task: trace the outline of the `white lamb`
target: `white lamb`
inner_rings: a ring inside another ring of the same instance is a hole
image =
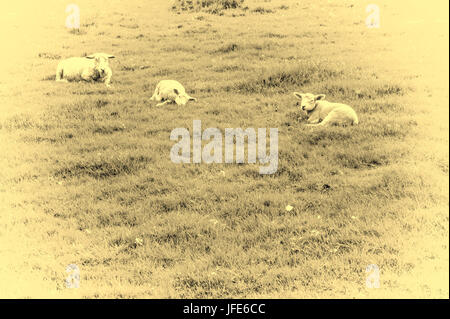
[[[174,102],[178,105],[184,106],[187,102],[191,100],[193,101],[197,101],[197,99],[190,96],[185,92],[185,88],[177,81],[173,80],[163,80],[158,83],[156,87],[153,95],[150,100],[159,102],[163,101],[162,103],[158,103],[157,106],[161,106],[170,103]]]
[[[73,57],[60,61],[57,67],[56,76],[56,81],[60,82],[77,81],[95,81],[104,82],[109,88],[112,75],[112,71],[109,65],[109,59],[114,58],[114,56],[106,53],[96,53],[85,57]]]
[[[308,125],[318,125],[322,126],[331,125],[356,125],[359,123],[357,115],[353,108],[346,104],[334,103],[324,100],[325,96],[324,94],[315,95],[310,93],[302,93],[294,92],[294,95],[301,100],[300,108],[305,111],[308,117]]]

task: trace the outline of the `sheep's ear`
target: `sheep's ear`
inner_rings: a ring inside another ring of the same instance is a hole
[[[315,100],[321,100],[325,98],[325,95],[324,94],[320,94],[315,96]]]
[[[107,55],[108,58],[115,58],[115,56],[113,55]]]
[[[179,92],[175,87],[174,90],[173,90],[176,95],[180,94],[179,93]]]
[[[197,102],[197,99],[193,97],[190,97],[189,95],[188,100]]]
[[[295,94],[293,95],[300,99],[302,99],[302,95],[304,94],[297,92],[292,93]]]
[[[93,55],[89,55],[85,57],[89,59],[94,59],[95,57],[95,55],[91,54]]]

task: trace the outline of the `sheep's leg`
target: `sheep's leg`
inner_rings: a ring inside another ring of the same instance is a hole
[[[56,76],[55,80],[58,82],[68,82],[67,79],[63,79],[63,67],[59,66],[58,67],[56,72]]]
[[[306,125],[312,126],[310,125],[315,125],[319,124],[320,120],[319,118],[315,119],[308,119],[307,123],[308,121],[308,124]]]
[[[324,120],[320,121],[320,118],[318,118],[314,120],[308,120],[308,124],[305,125],[308,126],[310,127],[313,126],[323,126],[327,125],[328,121],[328,120],[326,121],[327,118],[329,118],[329,114]]]
[[[108,87],[112,86],[110,85],[112,74],[112,70],[110,69],[109,68],[106,72],[105,80],[104,81],[106,86]]]
[[[170,100],[165,100],[165,101],[156,105],[157,106],[163,106],[164,105],[173,102]]]
[[[317,126],[331,126],[336,123],[335,113],[334,112],[330,112],[320,123],[314,124]]]
[[[89,82],[91,82],[93,80],[92,75],[92,71],[90,70],[83,70],[83,71],[80,76],[82,80]]]

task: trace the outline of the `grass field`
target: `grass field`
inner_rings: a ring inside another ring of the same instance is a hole
[[[65,2],[49,0],[38,2],[19,1],[2,9],[1,31],[6,47],[0,54],[0,148],[0,297],[61,298],[385,298],[449,298],[449,266],[448,41],[448,1],[376,1],[380,8],[381,28],[366,28],[366,6],[373,1],[246,0],[243,7],[212,14],[203,11],[177,12],[169,1],[77,1],[81,16],[81,30],[72,33],[65,28]],[[170,161],[170,132],[177,127],[192,129],[193,120],[202,120],[202,128],[279,128],[279,167],[274,175],[258,175],[259,164],[175,164]],[[306,128],[292,91],[324,93],[330,101],[339,101],[354,106],[361,124],[353,127]],[[56,64],[62,58],[87,54],[104,51],[115,55],[111,90],[99,83],[54,83]],[[177,78],[198,101],[181,107],[172,104],[159,108],[149,101],[158,80]],[[81,275],[80,289],[65,288],[66,265],[77,264]],[[380,289],[366,288],[366,266],[376,264],[380,270]]]

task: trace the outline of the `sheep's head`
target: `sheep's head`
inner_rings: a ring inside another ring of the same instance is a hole
[[[311,93],[302,93],[294,92],[294,94],[297,98],[301,100],[300,103],[300,109],[306,112],[309,112],[315,109],[316,105],[316,101],[326,98],[324,94],[315,95]]]
[[[186,105],[188,101],[197,101],[197,99],[192,97],[185,93],[180,94],[178,91],[179,90],[174,89],[174,91],[177,95],[177,97],[175,99],[175,103],[178,105],[182,105],[182,106]]]
[[[114,56],[109,54],[103,53],[96,53],[85,57],[89,59],[94,59],[95,61],[96,68],[102,78],[105,76],[109,69],[109,59],[116,57]]]

